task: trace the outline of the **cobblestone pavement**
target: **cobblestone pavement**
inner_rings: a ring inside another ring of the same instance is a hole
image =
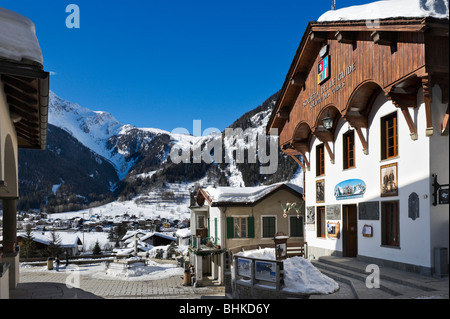
[[[225,291],[223,286],[219,286],[213,281],[211,281],[206,278],[204,287],[183,286],[183,276],[174,276],[165,279],[149,280],[145,281],[110,279],[102,279],[96,278],[89,272],[83,274],[83,268],[89,265],[80,266],[79,277],[74,277],[71,272],[61,271],[21,271],[20,276],[20,282],[15,290],[10,291],[10,298],[13,299],[178,299],[195,299],[225,297]],[[76,286],[70,289],[70,285]]]

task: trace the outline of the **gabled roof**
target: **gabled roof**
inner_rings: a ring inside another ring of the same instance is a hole
[[[253,206],[268,197],[281,190],[286,190],[297,196],[302,197],[303,189],[295,184],[289,183],[279,183],[266,186],[250,187],[210,187],[199,190],[197,201],[202,207],[205,199],[211,207],[230,206]]]

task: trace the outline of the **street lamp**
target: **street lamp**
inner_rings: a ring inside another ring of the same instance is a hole
[[[326,117],[322,119],[323,124],[325,129],[329,130],[332,129],[334,122],[333,118],[330,117],[329,108],[327,111],[327,115]]]

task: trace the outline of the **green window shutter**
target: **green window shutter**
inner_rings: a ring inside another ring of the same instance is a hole
[[[218,221],[216,217],[214,220],[215,234],[214,239],[215,237],[215,245],[217,245],[218,241]]]
[[[276,218],[274,217],[264,217],[262,218],[263,226],[263,232],[262,237],[265,238],[273,238],[276,232]]]
[[[234,219],[232,217],[228,217],[227,220],[227,238],[234,238]]]
[[[254,217],[248,217],[248,238],[255,238],[254,219]]]
[[[293,237],[303,237],[303,218],[301,215],[298,219],[296,216],[291,216],[290,219],[290,236]]]

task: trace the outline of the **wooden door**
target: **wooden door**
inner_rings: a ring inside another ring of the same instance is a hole
[[[343,211],[344,215],[343,218],[344,225],[343,230],[343,253],[344,257],[356,257],[357,253],[357,205],[343,205]]]

